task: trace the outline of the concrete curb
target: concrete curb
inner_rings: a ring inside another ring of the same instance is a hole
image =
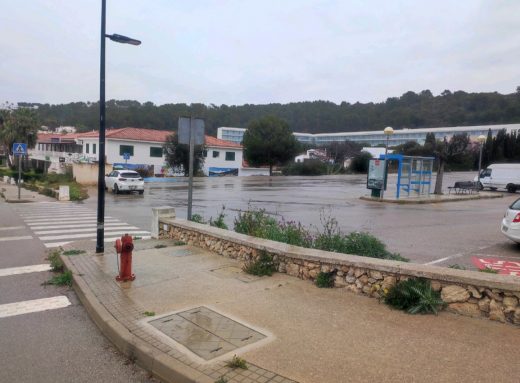
[[[373,202],[384,203],[389,203],[405,205],[408,204],[432,204],[441,203],[456,202],[472,200],[488,199],[499,198],[503,198],[503,194],[482,194],[478,195],[469,195],[457,198],[445,198],[441,197],[434,199],[399,199],[401,200],[393,199],[382,199],[365,196],[360,197],[361,200]]]
[[[135,361],[139,366],[148,371],[158,378],[165,382],[172,383],[215,383],[212,379],[192,368],[178,361],[167,354],[147,343],[134,335],[123,325],[104,307],[91,290],[68,256],[60,255],[61,258],[64,263],[66,268],[72,272],[73,276],[73,287],[79,299],[86,309],[90,317],[105,336],[125,355]]]

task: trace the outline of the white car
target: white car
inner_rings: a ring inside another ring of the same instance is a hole
[[[138,191],[140,195],[144,193],[144,181],[140,174],[134,171],[130,170],[115,170],[105,176],[105,189],[110,190],[115,194],[125,191],[131,192],[132,191]]]
[[[511,240],[515,242],[520,243],[520,199],[518,199],[510,206],[506,212],[502,221],[501,228],[502,233]]]

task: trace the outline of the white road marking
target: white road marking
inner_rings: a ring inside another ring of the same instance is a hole
[[[5,276],[7,276],[23,274],[29,273],[46,271],[51,270],[51,266],[48,264],[40,264],[38,265],[34,265],[18,267],[0,269],[0,277]]]
[[[80,228],[96,228],[97,224],[95,220],[90,223],[75,224],[59,225],[51,225],[35,226],[31,226],[32,231],[33,230],[52,229],[57,229]],[[110,226],[117,226],[124,225],[124,223],[120,222],[121,221],[117,222],[113,221],[115,222],[105,222],[105,227]]]
[[[17,236],[15,237],[8,237],[0,238],[0,242],[8,241],[25,240],[34,238],[31,236]]]
[[[44,247],[51,248],[58,247],[66,245],[72,242],[73,241],[64,241],[62,242],[54,242],[44,243]],[[104,242],[106,243],[110,242],[114,242],[118,239],[120,239],[120,237],[111,237],[109,238],[104,238]],[[142,235],[144,236],[138,236],[143,240],[151,239],[151,235]],[[92,239],[91,241],[96,241],[96,239]]]
[[[23,229],[26,227],[24,226],[13,226],[11,227],[0,227],[0,231],[16,230]]]
[[[94,214],[90,214],[87,216],[77,216],[59,217],[55,217],[51,215],[47,218],[29,219],[25,220],[26,223],[44,223],[48,222],[77,221],[92,219],[96,219],[96,214],[92,213]],[[110,217],[105,217],[108,218]]]
[[[91,216],[93,217],[77,218],[70,218],[56,219],[52,219],[33,221],[26,221],[26,224],[30,226],[42,225],[47,223],[52,224],[58,224],[62,222],[65,223],[65,222],[70,223],[79,223],[96,222],[96,216]],[[119,221],[119,220],[112,218],[105,218],[105,221],[111,221],[109,222]]]
[[[96,231],[91,233],[73,234],[65,235],[51,236],[47,236],[39,237],[40,240],[45,241],[54,240],[69,239],[86,238],[96,236]],[[105,234],[116,235],[122,235],[127,233],[130,234],[148,234],[148,231],[143,231],[139,230],[137,231],[133,230],[121,231],[111,232],[111,230],[105,229]]]
[[[96,226],[91,226],[93,227],[85,228],[62,229],[56,230],[35,231],[35,234],[39,235],[50,234],[70,233],[91,232],[96,233]],[[105,227],[105,230],[122,230],[126,229],[131,230],[140,230],[138,227],[125,225],[126,224],[120,224],[122,225],[116,226]]]
[[[32,220],[43,219],[51,217],[62,217],[66,218],[67,217],[86,216],[96,214],[92,212],[70,212],[63,214],[65,213],[59,212],[47,212],[46,214],[42,214],[34,215],[36,214],[26,215],[21,215],[21,217],[25,220]]]
[[[475,249],[477,250],[473,250],[470,252],[463,253],[459,253],[446,257],[445,257],[435,260],[425,263],[423,264],[428,265],[432,265],[443,262],[450,259],[459,258],[464,256],[469,255],[487,248],[490,246],[482,246]]]
[[[31,300],[12,303],[0,305],[0,318],[4,318],[14,316],[25,314],[50,310],[64,308],[72,304],[66,296],[57,296],[53,297]]]

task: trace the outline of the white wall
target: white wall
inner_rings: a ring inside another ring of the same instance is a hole
[[[134,153],[127,162],[130,164],[137,164],[154,165],[155,172],[159,174],[161,167],[165,164],[164,156],[158,157],[150,157],[150,148],[153,147],[162,148],[163,144],[156,142],[143,142],[124,140],[107,139],[105,151],[108,164],[118,163],[125,163],[123,156],[119,155],[120,151],[120,145],[134,146]],[[97,162],[99,153],[98,138],[82,138],[83,144],[83,155]],[[96,154],[93,154],[93,145],[96,144]],[[89,153],[86,152],[86,145],[89,144]]]
[[[243,152],[241,148],[219,148],[207,147],[207,156],[204,162],[203,171],[205,175],[209,175],[209,167],[227,168],[240,169],[242,166],[243,156]],[[235,161],[226,161],[226,152],[235,152]],[[213,151],[219,152],[219,157],[213,159]]]

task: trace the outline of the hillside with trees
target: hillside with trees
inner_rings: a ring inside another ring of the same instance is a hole
[[[166,130],[176,130],[178,116],[192,115],[206,119],[207,134],[215,135],[219,126],[247,127],[252,121],[270,115],[278,117],[286,121],[292,131],[314,133],[373,130],[380,129],[385,126],[392,126],[396,129],[407,128],[480,125],[507,123],[520,123],[520,86],[514,94],[487,93],[467,93],[463,91],[444,91],[435,97],[428,89],[417,93],[410,91],[399,97],[392,97],[381,103],[353,103],[343,102],[339,104],[327,101],[312,101],[283,104],[245,105],[166,104],[156,105],[150,102],[142,103],[130,100],[111,100],[107,102],[107,127],[119,128],[128,126]],[[80,102],[66,104],[53,105],[47,104],[19,103],[19,107],[28,106],[39,106],[35,111],[41,124],[51,127],[72,125],[78,127],[81,132],[98,128],[98,103]]]

